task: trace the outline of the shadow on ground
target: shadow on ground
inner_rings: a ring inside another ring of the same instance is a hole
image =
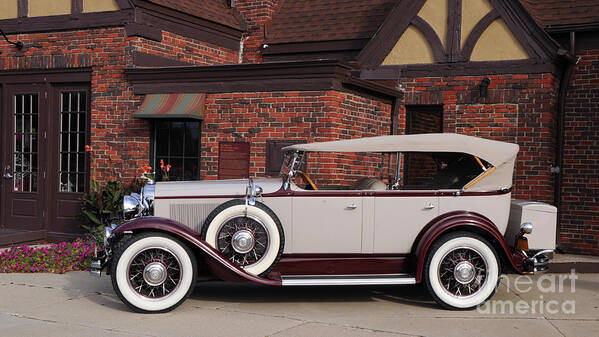
[[[283,287],[265,286],[253,284],[244,284],[225,282],[212,281],[208,282],[199,282],[190,298],[207,301],[261,303],[326,302],[368,302],[378,300],[384,300],[399,303],[427,307],[433,307],[437,306],[430,297],[425,287],[421,285],[405,286],[332,286],[306,287]]]

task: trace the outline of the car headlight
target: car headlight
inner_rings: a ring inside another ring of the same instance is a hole
[[[124,217],[126,220],[131,218],[139,214],[142,208],[141,201],[140,199],[135,197],[133,193],[132,195],[128,195],[124,196],[123,201],[123,213]]]
[[[151,215],[153,207],[155,187],[154,185],[147,185],[142,188],[141,194],[136,193],[132,193],[123,197],[123,211],[124,219],[127,220],[136,217]]]
[[[142,189],[141,191],[142,201],[144,201],[147,203],[144,206],[148,208],[148,210],[152,208],[153,206],[154,199],[155,193],[155,185],[145,185]]]

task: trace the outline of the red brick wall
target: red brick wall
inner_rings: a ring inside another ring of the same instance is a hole
[[[136,50],[201,65],[237,62],[238,52],[164,32],[162,42],[151,41],[138,37],[126,37],[124,27],[105,28],[47,33],[12,35],[11,39],[23,41],[27,45],[35,43],[41,45],[41,48],[33,47],[25,49],[23,55],[19,55],[14,47],[7,44],[4,40],[0,41],[0,70],[42,70],[87,67],[91,68],[91,145],[94,150],[90,158],[91,178],[99,180],[114,178],[128,180],[139,174],[137,167],[148,163],[149,143],[149,125],[147,121],[131,118],[142,98],[132,94],[130,84],[126,81],[124,69],[133,65],[132,51]]]
[[[218,143],[224,141],[250,141],[250,176],[265,176],[266,144],[267,139],[280,140],[296,140],[300,142],[322,141],[363,137],[389,134],[391,126],[391,106],[371,99],[352,94],[333,91],[295,91],[291,92],[271,92],[212,94],[207,97],[206,113],[202,128],[202,179],[216,179],[218,172]],[[380,159],[380,155],[373,159],[360,155],[347,155],[343,156],[321,155],[317,158],[310,155],[308,171],[318,185],[350,185],[366,170],[371,170],[373,177],[381,174],[375,171]]]
[[[570,81],[566,104],[565,119],[565,137],[564,160],[562,171],[563,177],[562,208],[560,238],[563,248],[570,252],[599,255],[599,50],[580,51],[575,54],[582,57]]]
[[[555,147],[555,131],[557,78],[550,74],[516,74],[508,75],[408,78],[401,79],[400,83],[406,91],[404,103],[408,105],[433,105],[440,104],[444,105],[443,120],[443,132],[452,132],[517,143],[520,147],[514,178],[514,197],[553,203],[553,178],[549,170],[554,163]],[[480,98],[479,85],[485,76],[491,80],[487,98]]]
[[[235,3],[236,8],[240,11],[246,20],[247,24],[247,33],[244,34],[243,61],[245,63],[258,63],[262,62],[261,47],[264,42],[265,27],[272,19],[274,13],[279,5],[279,1],[275,0],[236,0]]]
[[[162,35],[162,41],[159,42],[139,37],[130,38],[130,45],[137,51],[168,58],[196,65],[230,64],[238,62],[238,51],[232,50],[217,46],[169,32],[163,30]]]

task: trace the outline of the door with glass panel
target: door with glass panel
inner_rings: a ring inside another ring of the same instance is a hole
[[[51,230],[57,232],[72,232],[80,227],[76,216],[80,213],[80,200],[87,189],[89,180],[88,157],[84,146],[89,143],[88,135],[89,125],[89,98],[87,86],[53,86],[52,95],[50,127],[53,131],[49,133],[49,149],[51,156],[49,163],[49,169],[52,173],[48,180],[49,198],[49,219]]]
[[[47,108],[45,92],[46,87],[42,85],[28,85],[26,86],[7,86],[3,110],[3,130],[2,141],[3,147],[2,178],[2,210],[3,224],[9,228],[30,230],[43,229],[46,221],[47,212],[45,202],[47,170],[46,143]]]

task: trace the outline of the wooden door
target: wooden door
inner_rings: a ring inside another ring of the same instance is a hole
[[[89,144],[89,133],[90,117],[89,110],[90,102],[88,85],[54,85],[52,92],[49,115],[51,115],[50,121],[49,144],[49,169],[50,175],[48,180],[49,188],[49,230],[55,232],[77,232],[81,230],[77,216],[80,212],[81,198],[88,189],[89,179],[89,157],[85,149],[85,145]]]
[[[35,230],[44,229],[47,217],[46,207],[47,177],[47,114],[47,98],[46,85],[11,85],[6,87],[2,122],[3,120],[2,151],[3,155],[2,168],[2,212],[3,224],[9,228],[28,230]]]

